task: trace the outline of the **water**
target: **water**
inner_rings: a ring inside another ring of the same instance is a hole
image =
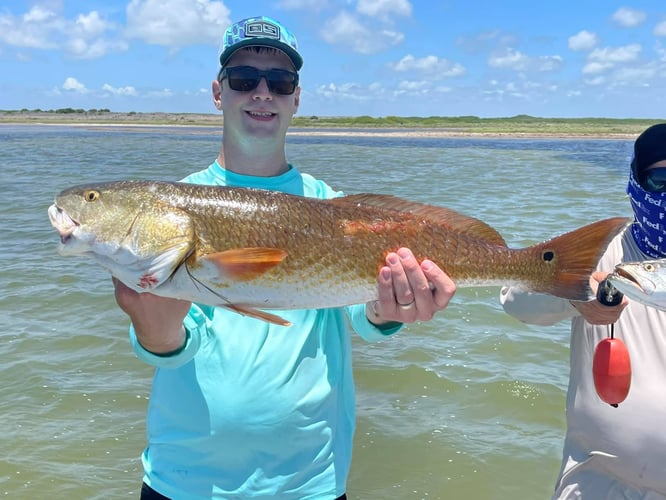
[[[164,128],[134,130],[2,125],[0,132],[2,238],[0,242],[0,410],[1,421],[0,494],[16,498],[137,498],[141,479],[140,454],[145,443],[144,418],[153,370],[133,357],[127,337],[128,320],[115,304],[109,277],[98,265],[81,259],[63,258],[56,253],[57,239],[45,213],[57,190],[85,181],[136,178],[175,180],[207,166],[217,154],[220,130]],[[546,328],[523,325],[505,314],[498,303],[498,288],[461,288],[449,307],[430,323],[409,325],[398,335],[376,345],[354,338],[354,362],[358,393],[358,425],[348,493],[351,499],[508,499],[549,498],[560,463],[568,366],[568,323]],[[288,136],[288,157],[296,166],[347,192],[382,192],[446,206],[477,217],[497,228],[511,247],[526,246],[601,218],[631,213],[624,191],[632,142],[617,140],[535,140],[439,138],[321,137],[296,134]]]

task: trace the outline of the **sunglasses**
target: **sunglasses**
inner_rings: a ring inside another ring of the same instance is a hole
[[[659,168],[654,168],[641,172],[641,185],[646,191],[655,192],[666,192],[666,167]]]
[[[226,78],[231,89],[236,91],[247,92],[251,91],[257,88],[262,78],[265,78],[269,91],[276,94],[283,95],[290,95],[294,93],[299,83],[299,77],[298,73],[281,69],[275,69],[263,70],[250,66],[223,67],[219,74],[218,79],[221,83]]]

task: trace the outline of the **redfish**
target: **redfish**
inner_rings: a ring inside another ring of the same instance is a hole
[[[482,221],[442,207],[413,202],[388,195],[358,194],[324,200],[254,189],[147,181],[121,181],[72,187],[58,194],[48,212],[52,224],[60,234],[60,255],[89,256],[109,270],[112,275],[136,291],[218,306],[277,324],[289,325],[282,317],[264,310],[327,308],[367,302],[376,299],[376,279],[388,253],[403,247],[410,248],[419,261],[428,258],[441,267],[460,287],[512,285],[573,300],[587,300],[593,297],[588,280],[608,242],[630,221],[626,218],[605,219],[539,244],[521,249],[510,249],[500,234]]]

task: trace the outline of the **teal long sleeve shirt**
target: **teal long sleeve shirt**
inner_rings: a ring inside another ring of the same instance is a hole
[[[184,321],[187,337],[185,347],[173,356],[158,356],[143,349],[130,326],[130,338],[138,358],[156,367],[147,416],[147,446],[142,456],[145,482],[163,495],[176,499],[244,498],[285,499],[334,499],[344,493],[351,461],[355,414],[355,403],[349,325],[367,341],[376,341],[396,332],[400,326],[382,330],[367,321],[363,304],[343,308],[279,311],[280,315],[292,323],[290,327],[278,326],[222,309],[194,303]],[[318,198],[329,198],[341,195],[325,183],[293,168],[278,177],[243,176],[225,170],[215,161],[210,167],[185,178],[184,182],[259,188]]]

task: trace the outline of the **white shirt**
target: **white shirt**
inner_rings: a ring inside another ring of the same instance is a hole
[[[570,344],[570,374],[566,405],[567,426],[561,471],[553,498],[616,499],[625,498],[649,499],[666,498],[666,313],[631,301],[615,325],[615,336],[623,340],[629,351],[632,368],[631,388],[625,401],[615,408],[601,400],[595,390],[592,372],[593,354],[597,343],[609,336],[609,325],[590,325],[567,300],[545,295],[530,293],[511,288],[502,288],[500,299],[505,311],[523,322],[544,325],[549,325],[570,318],[572,326]],[[630,232],[625,230],[613,240],[600,260],[598,270],[611,272],[617,263],[647,259],[635,244]]]

